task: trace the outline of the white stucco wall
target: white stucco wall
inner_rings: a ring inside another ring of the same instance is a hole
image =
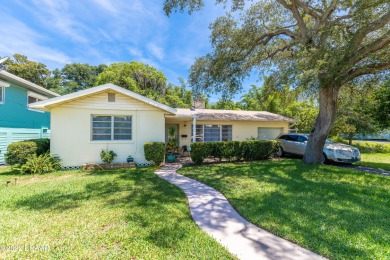
[[[134,156],[134,161],[138,163],[143,163],[147,162],[144,157],[144,150],[143,146],[145,142],[154,141],[165,141],[165,120],[163,111],[141,102],[116,93],[116,102],[110,103],[107,100],[107,93],[102,93],[97,95],[61,105],[51,109],[51,153],[59,155],[62,160],[62,166],[80,166],[84,163],[101,163],[100,155],[101,149],[107,149],[112,150],[118,155],[113,162],[126,162],[126,158],[130,155]],[[91,141],[91,115],[128,115],[132,116],[132,141]]]
[[[289,128],[289,122],[264,122],[242,121],[230,121],[232,122],[224,121],[198,121],[197,119],[196,124],[199,125],[203,124],[212,125],[232,125],[232,137],[233,141],[243,141],[251,137],[256,137],[257,139],[258,133],[258,128],[260,127],[279,128],[283,128],[283,133],[287,133]],[[188,121],[179,123],[179,138],[180,146],[186,145],[190,145],[192,140],[191,133],[192,121]],[[181,138],[181,135],[187,135],[187,138]]]

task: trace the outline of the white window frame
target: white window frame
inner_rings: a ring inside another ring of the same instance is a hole
[[[33,109],[29,107],[29,97],[34,97],[32,98],[40,99],[41,101],[49,99],[47,97],[36,93],[31,91],[27,91],[27,106],[28,110],[30,110],[36,112],[44,113],[44,111]]]
[[[232,141],[233,139],[233,125],[227,124],[229,125],[217,125],[219,128],[219,141],[212,141],[215,142],[223,142],[222,137],[222,133],[223,129],[222,131],[223,126],[230,126],[231,128],[232,134],[232,138],[228,141]],[[201,142],[206,142],[204,141],[205,139],[205,126],[209,125],[213,126],[213,124],[197,124],[195,128],[196,129],[197,129],[199,125],[200,126],[202,127],[202,137],[203,141]],[[195,131],[195,135],[196,137],[196,133]]]
[[[273,129],[277,130],[276,129],[280,130],[280,133],[278,135],[284,134],[284,128],[282,127],[258,127],[257,130],[257,139],[260,140],[269,140],[267,139],[260,139],[260,134],[259,136],[260,130],[261,129]],[[270,140],[274,140],[276,139],[272,139]]]
[[[133,142],[134,138],[133,132],[133,115],[127,114],[128,115],[120,114],[114,114],[116,115],[108,114],[110,115],[104,114],[91,114],[90,119],[90,141],[93,142],[117,142],[115,143],[122,142]],[[93,117],[95,116],[106,116],[111,117],[111,131],[110,136],[111,134],[111,139],[109,140],[93,140]],[[131,139],[121,140],[115,140],[114,137],[114,117],[117,117],[115,116],[121,117],[125,116],[127,117],[131,117]]]
[[[5,102],[5,87],[4,86],[0,86],[0,90],[1,94],[0,104],[4,104]]]

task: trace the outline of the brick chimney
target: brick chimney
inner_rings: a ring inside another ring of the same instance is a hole
[[[198,109],[205,109],[205,99],[201,97],[197,97],[193,99],[193,108]]]

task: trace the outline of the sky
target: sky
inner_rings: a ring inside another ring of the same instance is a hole
[[[214,1],[208,1],[202,11],[191,14],[183,13],[174,13],[167,17],[163,11],[163,0],[3,0],[0,6],[0,57],[11,56],[15,53],[26,55],[29,59],[46,64],[49,69],[61,68],[67,63],[87,63],[93,65],[104,64],[108,65],[115,62],[130,61],[139,61],[155,67],[166,75],[169,82],[178,84],[178,77],[188,78],[189,70],[195,59],[208,53],[211,49],[209,24],[225,13],[222,5],[214,5]],[[251,84],[259,84],[253,76],[244,83],[244,90],[249,88]],[[219,95],[212,95],[210,101],[215,102]],[[234,99],[238,100],[242,93],[236,95]]]

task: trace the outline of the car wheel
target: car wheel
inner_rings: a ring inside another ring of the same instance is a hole
[[[278,151],[277,152],[277,156],[279,157],[283,157],[285,154],[282,147],[279,147]]]
[[[327,157],[326,156],[324,152],[322,155],[321,163],[322,162],[323,163],[327,163],[328,161]]]

